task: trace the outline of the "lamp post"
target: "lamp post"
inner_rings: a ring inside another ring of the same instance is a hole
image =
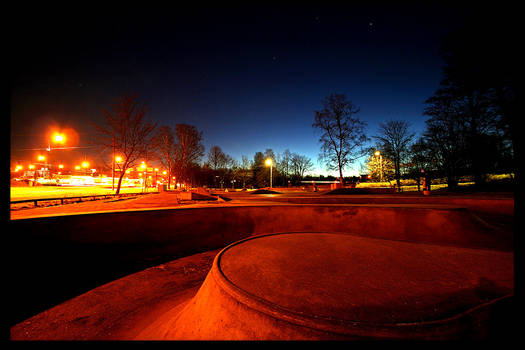
[[[81,165],[84,170],[83,172],[86,176],[88,173],[88,169],[89,165],[90,165],[88,161],[83,161]]]
[[[147,191],[146,183],[147,179],[147,166],[143,160],[140,167],[144,172],[143,183],[143,187],[142,192]]]
[[[115,174],[115,165],[117,165],[119,166],[119,170],[120,172],[120,167],[119,163],[122,162],[122,157],[118,156],[113,156],[112,169],[112,191],[114,190]]]
[[[265,162],[266,165],[269,166],[270,166],[270,190],[272,187],[272,171],[273,163],[271,158],[268,158]]]
[[[376,151],[375,154],[375,156],[378,156],[380,161],[380,180],[381,182],[383,181],[383,177],[382,160],[382,156],[380,152],[381,151]]]
[[[65,134],[57,132],[56,132],[52,134],[50,139],[48,139],[48,147],[46,150],[50,153],[52,149],[51,146],[51,140],[54,144],[63,145],[64,145],[66,141],[66,137]],[[50,155],[48,158],[49,163],[50,173],[51,175],[51,166]]]

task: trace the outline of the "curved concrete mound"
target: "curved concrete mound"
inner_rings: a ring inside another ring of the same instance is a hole
[[[180,312],[159,330],[158,339],[256,340],[373,339],[452,339],[470,337],[483,337],[492,307],[513,294],[513,253],[360,237],[348,234],[315,232],[311,233],[283,233],[256,236],[239,241],[226,247],[216,256],[211,270],[197,293]]]

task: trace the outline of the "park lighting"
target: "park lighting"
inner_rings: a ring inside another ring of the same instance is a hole
[[[57,132],[58,133],[54,133],[52,137],[52,140],[56,143],[62,144],[65,143],[66,138],[65,135]]]
[[[116,189],[115,188],[115,162],[119,167],[119,171],[121,171],[119,163],[121,163],[123,160],[124,159],[120,156],[115,156],[113,157],[112,166],[112,190]],[[126,173],[129,173],[127,170]],[[113,153],[114,155],[114,150]]]
[[[273,163],[271,158],[267,158],[269,159],[266,159],[265,164],[268,166],[270,166],[270,190],[272,187],[272,171]]]
[[[115,156],[113,157],[112,168],[112,190],[116,189],[115,188],[115,163],[119,163],[122,162],[122,157],[120,156]],[[120,169],[120,166],[119,167]]]
[[[376,157],[379,157],[380,163],[380,180],[381,182],[383,181],[383,177],[382,160],[382,156],[379,150],[378,150],[374,153]]]

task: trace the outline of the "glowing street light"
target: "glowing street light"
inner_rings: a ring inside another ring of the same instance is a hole
[[[117,165],[123,160],[121,156],[115,156],[113,157],[112,168],[112,190],[114,190],[115,184],[115,162]],[[119,164],[119,169],[120,169],[120,165]]]
[[[62,144],[65,143],[66,138],[64,134],[58,133],[54,133],[52,137],[52,140],[56,143]]]
[[[85,161],[83,162],[81,163],[83,164],[81,164],[83,168],[88,168],[89,166],[89,162]]]
[[[144,161],[142,161],[140,167],[144,173],[144,181],[142,183],[143,187],[142,188],[142,192],[147,189],[147,166]]]
[[[45,161],[46,157],[42,155],[38,155],[37,159],[39,160],[37,161]]]
[[[380,163],[380,180],[381,182],[383,181],[383,177],[382,160],[382,156],[380,152],[381,151],[377,151],[374,153],[376,157],[379,157]]]
[[[273,163],[271,158],[267,158],[269,159],[266,159],[265,164],[268,166],[270,166],[270,190],[272,187],[272,171]]]

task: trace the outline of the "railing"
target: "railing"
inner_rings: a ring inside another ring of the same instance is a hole
[[[118,197],[119,198],[124,197],[141,195],[145,195],[153,193],[159,193],[157,192],[139,192],[135,193],[130,193],[112,194],[90,195],[76,196],[60,197],[38,198],[15,200],[10,201],[11,205],[15,204],[19,204],[33,202],[35,207],[37,207],[39,202],[60,201],[60,204],[64,204],[66,200],[68,204],[69,203],[74,203],[83,202],[83,199],[91,198],[91,200],[103,199],[110,198]]]

